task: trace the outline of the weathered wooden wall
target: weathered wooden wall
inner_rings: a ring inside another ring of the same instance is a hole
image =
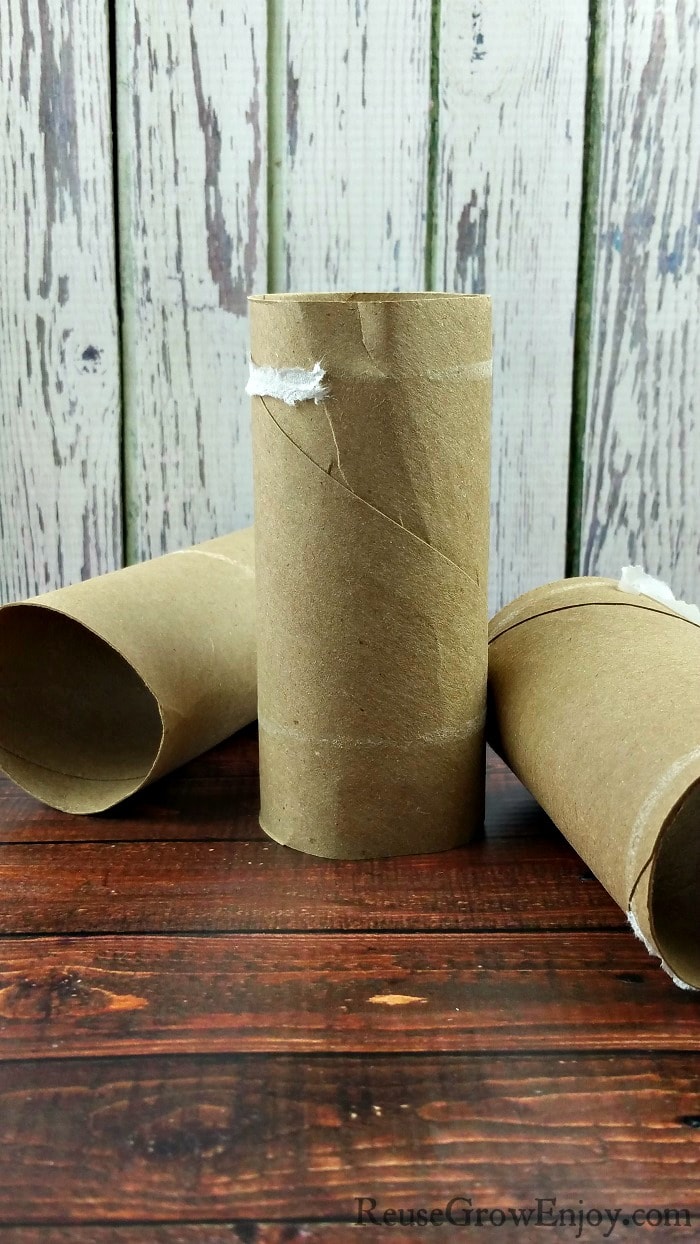
[[[437,288],[489,293],[493,299],[494,364],[493,375],[491,601],[493,609],[522,591],[565,574],[568,477],[587,60],[588,0],[533,0],[524,7],[520,0],[475,4],[446,0],[441,7],[436,230],[431,282]]]
[[[246,376],[248,292],[266,289],[435,288],[490,292],[494,299],[494,389],[491,605],[568,569],[614,573],[625,560],[641,560],[683,593],[700,597],[700,440],[694,423],[698,373],[698,239],[700,216],[697,74],[700,0],[570,0],[473,0],[241,0],[229,5],[200,0],[165,7],[153,0],[7,0],[0,11],[0,76],[8,119],[0,134],[0,595],[9,600],[248,523],[252,507]]]
[[[73,0],[66,4],[44,0],[4,0],[0,8],[0,88],[2,98],[0,144],[0,597],[12,600],[116,567],[122,559],[120,452],[119,340],[117,324],[110,112],[110,70],[106,11],[92,0]]]
[[[600,0],[594,85],[594,130],[597,142],[590,168],[591,226],[586,238],[590,308],[582,458],[583,506],[580,564],[584,573],[615,573],[622,562],[641,562],[652,572],[670,580],[676,592],[700,598],[700,100],[700,5],[694,0],[640,4],[632,0]]]
[[[248,403],[243,390],[247,368],[247,294],[266,288],[267,177],[266,0],[243,0],[219,6],[207,0],[169,5],[166,21],[161,0],[120,0],[116,10],[120,249],[123,310],[125,488],[128,560],[151,557],[247,524],[253,515]]]

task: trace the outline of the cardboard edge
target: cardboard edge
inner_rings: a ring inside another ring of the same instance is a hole
[[[1,757],[14,756],[21,764],[25,776],[16,778],[4,759],[0,759],[0,770],[32,796],[59,810],[78,815],[89,815],[104,811],[147,785],[157,771],[157,767],[163,753],[166,741],[166,727],[162,707],[157,695],[144,676],[115,644],[93,626],[76,617],[65,607],[46,598],[21,601],[9,603],[0,609],[0,614],[27,608],[65,617],[81,630],[91,635],[112,651],[135,675],[157,709],[160,726],[160,739],[154,756],[149,759],[149,765],[144,775],[126,779],[110,778],[72,774],[44,765],[34,757],[19,754],[8,747],[0,747]],[[86,808],[74,809],[68,799],[50,800],[43,794],[39,795],[30,787],[26,774],[26,767],[42,770],[76,783],[94,784],[96,789],[101,784],[108,784],[114,788],[121,787],[121,793],[106,801],[98,796]]]
[[[248,303],[287,303],[292,304],[305,303],[334,304],[371,302],[396,303],[415,303],[438,300],[460,302],[467,298],[490,304],[492,300],[490,295],[477,293],[460,293],[432,290],[434,291],[345,291],[333,293],[321,291],[312,291],[301,293],[273,292],[249,295]]]
[[[489,645],[510,631],[523,624],[549,614],[593,605],[606,606],[625,606],[662,614],[694,626],[700,625],[669,607],[650,597],[625,592],[619,588],[617,580],[589,577],[557,581],[526,593],[499,611],[489,623]]]
[[[688,853],[697,840],[695,812],[700,808],[700,762],[696,762],[689,776],[685,776],[681,788],[676,788],[672,801],[665,811],[648,858],[639,871],[628,901],[628,919],[636,935],[643,941],[650,953],[659,958],[661,966],[679,988],[700,992],[700,929],[694,934],[697,928],[696,905],[692,885],[683,897],[675,883],[677,874],[682,874],[688,866]],[[679,916],[682,923],[682,945],[678,944]],[[688,869],[691,876],[696,875],[692,864]],[[673,930],[674,922],[676,926],[675,939]],[[674,832],[678,840],[673,842]]]

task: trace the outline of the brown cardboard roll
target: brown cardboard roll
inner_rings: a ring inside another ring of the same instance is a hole
[[[253,531],[249,529],[0,609],[0,765],[16,783],[51,806],[76,814],[101,811],[228,736],[256,716],[255,624]]]
[[[370,857],[442,850],[466,841],[483,820],[483,764],[486,668],[491,323],[489,298],[462,294],[262,295],[251,299],[253,425],[256,504],[256,557],[262,828],[277,841],[323,857]]]
[[[489,738],[627,915],[632,927],[680,986],[700,988],[700,937],[696,920],[700,878],[700,625],[688,616],[691,606],[665,604],[649,595],[631,594],[612,579],[578,578],[551,584],[522,596],[492,619],[489,631]]]

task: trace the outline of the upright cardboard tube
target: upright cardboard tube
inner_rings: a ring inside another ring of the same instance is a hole
[[[228,736],[256,716],[255,599],[253,532],[249,529],[0,609],[0,765],[16,783],[51,806],[76,814],[101,811]]]
[[[628,594],[611,579],[581,578],[554,583],[526,594],[500,612],[491,622],[489,648],[490,740],[628,916],[633,928],[680,986],[700,989],[700,931],[697,920],[700,874],[700,625],[648,596]]]
[[[356,858],[434,851],[464,843],[483,822],[483,764],[486,670],[491,354],[490,299],[480,296],[429,294],[291,294],[251,298],[253,425],[256,502],[256,557],[262,828],[277,841],[320,856]]]

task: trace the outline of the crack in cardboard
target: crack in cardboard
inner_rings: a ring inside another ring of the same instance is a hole
[[[272,413],[264,398],[258,394],[258,398],[272,422],[278,430],[310,464],[324,476],[327,480],[348,492],[356,501],[370,510],[399,531],[402,531],[441,559],[452,568],[478,591],[481,591],[479,583],[441,550],[424,539],[410,528],[403,525],[358,494],[346,483],[342,482],[337,476],[332,476],[307,453],[280,424]]]
[[[327,419],[331,433],[336,452],[336,463],[338,473],[346,487],[350,490],[350,486],[345,475],[341,464],[339,448],[332,420],[327,408],[323,403],[323,409]]]

